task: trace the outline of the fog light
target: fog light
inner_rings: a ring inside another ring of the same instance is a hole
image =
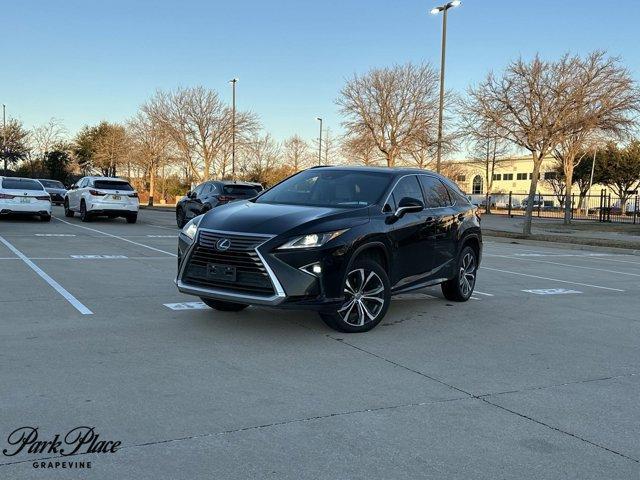
[[[316,262],[299,268],[306,273],[310,274],[314,276],[319,276],[322,272],[322,268],[320,264]]]

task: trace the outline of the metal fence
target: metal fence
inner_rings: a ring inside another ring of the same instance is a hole
[[[626,223],[640,223],[640,197],[637,193],[630,195],[624,200],[602,189],[599,195],[590,195],[582,196],[574,194],[568,199],[571,203],[571,218],[577,220],[587,220],[603,222]],[[564,218],[565,202],[565,196],[552,194],[548,195],[536,194],[530,198],[530,194],[509,192],[508,194],[494,194],[485,196],[477,195],[472,195],[470,199],[482,209],[486,208],[488,202],[491,213],[508,215],[512,217],[524,215],[529,201],[533,202],[533,216],[544,218]]]

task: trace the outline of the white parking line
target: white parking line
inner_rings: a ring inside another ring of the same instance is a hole
[[[79,301],[76,298],[36,265],[20,251],[0,235],[0,241],[24,262],[28,266],[42,278],[46,282],[61,295],[75,308],[83,315],[93,315],[92,311]]]
[[[173,258],[165,256],[140,256],[130,257],[114,255],[109,255],[100,257],[93,255],[87,256],[79,256],[57,257],[28,257],[31,261],[50,260],[65,260],[69,261],[88,260],[169,260],[174,261]],[[0,261],[10,261],[21,260],[19,257],[0,257]]]
[[[182,303],[176,303],[162,304],[166,307],[172,310],[183,310],[206,309],[210,308],[203,302],[184,302]]]
[[[54,217],[55,219],[73,227],[80,228],[99,233],[103,235],[121,240],[138,246],[169,255],[173,257],[177,257],[177,254],[169,252],[153,247],[147,245],[132,241],[117,235],[115,235],[95,229],[87,227],[81,225],[77,225],[61,219],[57,217]]]
[[[625,272],[617,271],[606,269],[576,265],[572,264],[567,264],[555,262],[544,260],[537,260],[530,258],[524,258],[513,256],[491,254],[487,256],[505,258],[538,263],[542,263],[560,266],[572,267],[573,268],[592,270],[621,275],[633,276],[640,277],[640,274],[634,273]]]
[[[522,276],[552,281],[583,286],[599,289],[601,289],[613,291],[624,292],[625,290],[614,288],[581,283],[552,278],[522,273],[499,269],[483,266],[482,269],[487,270],[505,273]]]
[[[475,290],[474,289],[474,294],[477,294],[491,297],[495,295],[494,294],[486,293]]]

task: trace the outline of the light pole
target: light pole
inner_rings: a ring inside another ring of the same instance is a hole
[[[322,130],[323,120],[321,117],[317,117],[317,121],[318,120],[320,125],[319,136],[319,144],[318,161],[318,165],[322,165]]]
[[[232,176],[235,180],[235,152],[236,144],[235,146],[236,128],[236,84],[238,80],[236,77],[228,82],[232,84]]]
[[[438,129],[437,148],[436,171],[440,174],[442,143],[443,119],[444,97],[445,67],[446,45],[447,11],[451,8],[461,6],[461,0],[453,0],[441,6],[433,8],[430,13],[436,15],[441,12],[443,13],[442,41],[441,54],[440,79],[439,106],[439,118]]]
[[[7,171],[7,166],[6,145],[6,106],[7,105],[3,104],[3,138],[2,151],[4,162],[4,170],[3,175],[6,175]]]

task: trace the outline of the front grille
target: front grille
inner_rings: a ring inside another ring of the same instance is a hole
[[[269,236],[252,236],[220,233],[216,232],[200,231],[198,237],[198,243],[194,248],[186,266],[183,277],[183,281],[192,285],[234,291],[240,293],[255,294],[267,296],[275,294],[274,288],[268,273],[255,248],[270,238]],[[236,281],[227,281],[209,278],[207,271],[209,264],[232,266],[236,269]],[[217,241],[225,239],[230,240],[230,245],[227,250],[221,251],[216,248]]]

